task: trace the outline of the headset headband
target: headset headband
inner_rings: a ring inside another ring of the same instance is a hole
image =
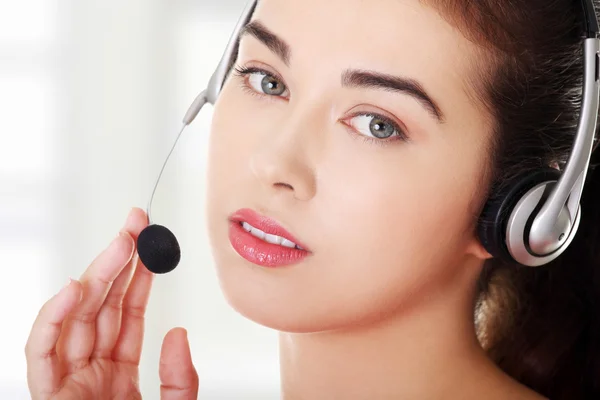
[[[581,4],[583,13],[584,33],[586,38],[597,38],[599,30],[598,22],[595,11],[593,0],[581,0]]]

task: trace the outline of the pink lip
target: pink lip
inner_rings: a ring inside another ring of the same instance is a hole
[[[306,248],[306,247],[274,220],[265,216],[263,216],[250,209],[242,209],[235,212],[230,218],[229,235],[230,242],[237,253],[245,259],[255,264],[267,267],[279,267],[294,264],[299,262],[311,253]],[[290,248],[275,244],[269,243],[252,235],[241,226],[244,221],[256,228],[268,234],[280,236],[295,243],[304,249]]]

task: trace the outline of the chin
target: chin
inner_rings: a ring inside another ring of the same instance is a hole
[[[327,330],[327,319],[317,318],[321,311],[308,306],[303,301],[303,296],[292,290],[286,290],[286,281],[294,278],[277,276],[274,271],[264,270],[258,266],[248,265],[243,261],[231,262],[224,264],[217,262],[217,272],[221,290],[228,304],[243,317],[268,328],[283,332],[306,333]]]
[[[327,289],[329,285],[303,284],[301,288],[297,283],[305,281],[304,271],[310,270],[311,266],[299,264],[284,271],[275,271],[246,263],[245,260],[231,261],[222,264],[217,256],[217,271],[221,290],[228,304],[243,317],[268,328],[287,333],[314,333],[354,329],[358,327],[371,325],[389,317],[398,308],[390,301],[384,301],[378,296],[352,296],[352,290],[346,290],[339,296]]]
[[[328,329],[316,320],[308,315],[304,315],[275,308],[276,307],[270,307],[264,299],[252,299],[247,296],[240,296],[239,293],[232,293],[226,290],[222,290],[228,303],[238,314],[251,321],[260,325],[280,332],[293,333],[309,333],[320,332]]]

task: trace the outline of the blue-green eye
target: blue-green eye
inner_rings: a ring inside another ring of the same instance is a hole
[[[359,114],[350,119],[348,124],[361,134],[370,137],[378,139],[389,139],[395,136],[404,136],[395,123],[376,114],[370,114]]]
[[[257,93],[272,96],[287,97],[287,88],[283,82],[280,79],[264,70],[257,68],[235,68],[238,75],[246,77],[247,81],[246,85],[251,89]]]
[[[276,96],[280,96],[284,94],[286,90],[285,85],[272,76],[261,72],[254,72],[249,74],[248,81],[253,89],[268,95]]]

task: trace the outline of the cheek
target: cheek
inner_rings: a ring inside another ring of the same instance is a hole
[[[248,111],[240,100],[240,96],[231,94],[231,90],[226,85],[214,108],[210,133],[209,150],[209,175],[214,175],[212,171],[219,173],[230,170],[229,165],[233,165],[240,164],[244,162],[240,157],[242,153],[247,152],[251,146],[252,136],[245,134],[249,116],[247,115]]]
[[[248,166],[248,154],[254,146],[255,137],[248,133],[248,121],[252,120],[247,105],[242,102],[242,95],[234,91],[231,84],[226,84],[213,110],[208,152],[207,175],[207,183],[209,228],[212,228],[212,222],[217,214],[221,218],[227,217],[218,213],[225,209],[223,201],[231,200],[232,195],[236,194],[231,188],[240,187],[248,184],[250,173]],[[235,210],[226,210],[230,212]]]
[[[430,290],[438,290],[448,282],[462,255],[462,244],[466,243],[465,230],[467,224],[465,210],[471,188],[465,187],[458,193],[451,180],[424,168],[402,168],[411,164],[408,160],[406,165],[396,162],[398,169],[377,174],[367,165],[343,163],[343,172],[334,167],[323,171],[323,181],[317,207],[321,242],[319,257],[324,262],[320,277],[312,276],[317,286],[313,291],[320,289],[327,294],[325,302],[316,301],[314,306],[323,309],[322,320],[331,323],[331,315],[337,315],[340,323],[380,317],[407,304],[408,299],[415,299],[415,293],[424,294]]]

